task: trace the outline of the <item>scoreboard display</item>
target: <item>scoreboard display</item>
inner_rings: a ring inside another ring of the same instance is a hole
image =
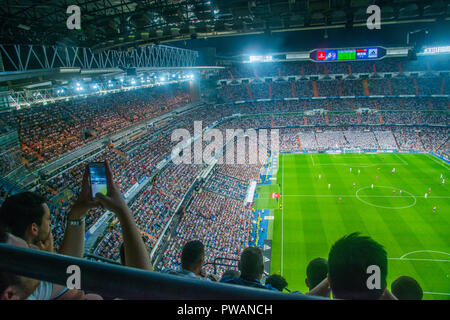
[[[311,53],[311,58],[316,61],[320,62],[333,61],[363,60],[367,60],[378,59],[385,55],[384,49],[376,47],[371,48],[363,48],[341,49],[320,49],[316,50]]]

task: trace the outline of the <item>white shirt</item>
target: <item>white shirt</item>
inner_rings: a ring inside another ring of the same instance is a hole
[[[28,300],[50,300],[53,289],[53,283],[42,281],[41,281],[39,285],[36,289],[27,299]]]

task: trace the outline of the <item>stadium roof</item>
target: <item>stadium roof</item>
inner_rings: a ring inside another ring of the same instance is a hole
[[[405,0],[228,0],[142,0],[138,1],[120,0],[6,0],[0,2],[1,39],[0,43],[65,45],[98,49],[112,48],[119,49],[170,41],[192,39],[226,35],[241,35],[255,33],[265,33],[295,30],[311,30],[311,28],[350,28],[359,24],[364,24],[368,17],[366,10],[369,5],[376,4],[381,7],[381,15],[383,23],[407,22],[411,25],[421,21],[432,21],[449,19],[450,5],[447,0],[427,0],[423,1]],[[66,13],[67,7],[75,4],[81,8],[81,30],[69,30],[65,24],[70,14]]]

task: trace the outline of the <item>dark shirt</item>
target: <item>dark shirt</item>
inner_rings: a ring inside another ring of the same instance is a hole
[[[243,278],[242,276],[238,278],[230,275],[226,275],[221,278],[220,282],[222,283],[226,283],[239,285],[257,288],[266,289],[279,292],[277,289],[268,284],[269,285],[262,285],[259,280],[258,280],[254,278]]]

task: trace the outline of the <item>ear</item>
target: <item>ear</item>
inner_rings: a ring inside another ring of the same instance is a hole
[[[310,287],[309,282],[307,278],[305,278],[305,283],[308,288]]]
[[[18,300],[20,299],[13,288],[14,287],[8,286],[0,295],[0,300]]]
[[[30,237],[34,239],[35,238],[39,235],[39,227],[36,223],[32,223],[26,230],[25,236],[25,240],[27,240],[27,238],[31,238]]]

